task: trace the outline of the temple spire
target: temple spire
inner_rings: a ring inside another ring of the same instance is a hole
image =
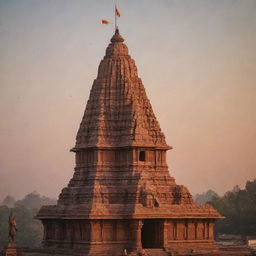
[[[92,88],[85,112],[77,134],[76,143],[75,147],[73,151],[94,147],[136,147],[140,146],[147,147],[170,149],[170,147],[166,144],[165,137],[154,114],[152,107],[148,98],[143,84],[137,73],[137,68],[135,62],[128,53],[128,47],[123,43],[124,39],[120,34],[117,27],[115,33],[112,37],[111,41],[106,50],[106,54],[99,66],[97,77],[94,82]]]

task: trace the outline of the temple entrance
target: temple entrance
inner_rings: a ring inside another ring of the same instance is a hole
[[[142,228],[141,233],[141,237],[142,247],[145,248],[159,248],[161,247],[160,228],[160,221],[156,219],[145,219]]]

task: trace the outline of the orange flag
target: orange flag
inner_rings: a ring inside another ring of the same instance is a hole
[[[118,9],[116,8],[115,7],[116,14],[119,18],[121,15]]]
[[[109,21],[107,20],[102,20],[102,24],[109,24]]]

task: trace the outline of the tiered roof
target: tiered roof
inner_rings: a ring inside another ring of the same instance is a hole
[[[124,40],[117,29],[111,40],[111,42],[107,48],[105,56],[99,66],[97,78],[94,80],[90,95],[77,135],[75,148],[72,151],[77,151],[82,149],[94,147],[128,147],[132,146],[155,147],[168,148],[164,135],[161,130],[158,122],[155,116],[141,80],[138,76],[135,62],[128,53],[128,49],[124,42]]]

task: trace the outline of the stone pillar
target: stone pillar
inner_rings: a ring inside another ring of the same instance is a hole
[[[214,240],[214,222],[212,219],[209,224],[209,240]]]
[[[160,229],[161,245],[165,248],[169,247],[168,246],[168,241],[170,240],[170,236],[169,233],[170,235],[171,226],[169,221],[167,220],[163,220],[160,225]]]
[[[204,239],[203,234],[203,224],[201,220],[198,220],[197,227],[197,240],[203,240]]]
[[[91,242],[97,242],[102,241],[102,225],[100,221],[98,220],[91,220],[90,223],[90,229],[91,239],[90,237]]]
[[[43,238],[42,245],[45,245],[47,238],[46,232],[47,228],[47,224],[46,224],[45,220],[42,220],[43,228]]]
[[[80,221],[76,220],[74,222],[74,240],[76,241],[80,241],[81,239],[81,235],[79,222]]]
[[[198,233],[197,235],[198,232],[197,228],[198,230],[198,223],[196,219],[195,221],[195,238],[197,241],[198,237]]]
[[[55,222],[55,240],[60,240],[61,234],[61,227],[60,229],[61,224],[60,220],[59,220]]]
[[[101,154],[101,150],[97,150],[96,153],[97,151],[97,159],[96,157],[97,161],[96,159],[97,163],[97,166],[102,164]]]
[[[209,240],[209,221],[207,221],[206,226],[206,239]]]
[[[177,223],[177,234],[176,239],[179,240],[184,240],[184,221],[182,220],[178,220]]]
[[[190,220],[188,223],[188,240],[195,240],[196,228],[195,224],[193,220]]]
[[[72,220],[67,220],[66,223],[66,240],[68,241],[68,245],[69,245],[71,249],[72,247],[72,242],[73,238],[72,225],[73,225]]]
[[[141,236],[141,229],[143,225],[143,224],[142,220],[131,220],[130,226],[131,234],[131,249],[134,250],[138,250],[142,249]]]
[[[132,152],[133,157],[132,155],[133,164],[136,165],[138,164],[138,152],[135,148]]]

